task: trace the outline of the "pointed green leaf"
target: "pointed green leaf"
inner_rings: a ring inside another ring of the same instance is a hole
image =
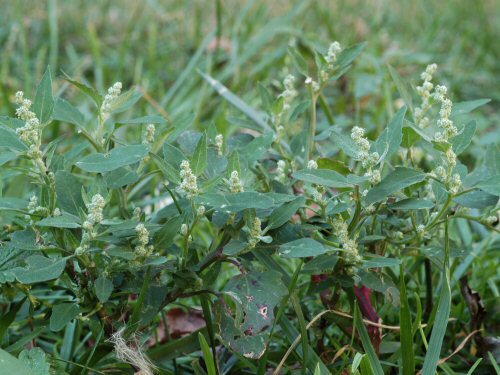
[[[326,253],[329,249],[319,242],[314,240],[310,238],[303,238],[290,242],[286,243],[280,246],[280,254],[285,257],[290,258],[297,258],[315,256]]]
[[[98,153],[89,155],[75,164],[80,168],[88,172],[95,172],[100,173],[112,171],[121,167],[136,163],[142,160],[148,153],[148,147],[145,145],[130,145],[128,146],[124,146],[113,149],[109,154],[104,154]]]
[[[479,188],[488,193],[496,196],[500,196],[500,175],[498,176],[494,176],[484,181],[480,182],[477,186]]]
[[[304,205],[306,201],[304,197],[299,197],[294,200],[283,205],[275,209],[269,217],[267,224],[267,228],[270,229],[278,228],[290,220],[290,219],[297,211],[300,208]]]
[[[64,76],[63,78],[75,86],[81,91],[92,99],[98,108],[100,108],[102,104],[103,100],[103,97],[94,89],[82,83],[75,80],[74,80],[63,72]]]
[[[377,185],[369,191],[366,197],[366,203],[369,204],[377,202],[387,198],[390,195],[416,183],[423,181],[427,175],[420,171],[414,169],[403,167],[398,167],[387,176]]]
[[[191,161],[191,167],[193,172],[196,176],[200,175],[204,171],[208,164],[207,149],[207,137],[205,133],[204,133],[198,142]]]
[[[474,135],[476,130],[476,121],[471,121],[465,125],[461,133],[454,137],[450,140],[454,152],[457,155],[461,154],[469,146]]]
[[[65,100],[61,98],[56,98],[55,101],[54,108],[53,119],[56,120],[69,123],[76,125],[81,128],[83,128],[85,124],[84,117],[82,113],[75,107],[71,104]]]
[[[25,259],[26,267],[17,267],[12,270],[13,275],[14,274],[18,281],[24,284],[29,284],[52,280],[58,278],[62,273],[66,264],[67,258],[49,258],[39,255],[34,255]]]
[[[60,216],[48,217],[43,219],[37,222],[36,225],[42,227],[68,228],[77,228],[81,227],[81,221],[79,217],[72,215],[68,213],[64,213]]]
[[[456,103],[453,104],[453,106],[451,115],[452,119],[453,117],[469,113],[475,109],[480,107],[490,102],[492,100],[487,98],[486,98],[484,99],[479,99],[475,100]]]
[[[392,155],[397,152],[401,144],[402,140],[402,127],[404,118],[407,110],[406,106],[403,106],[395,115],[388,125],[380,135],[376,142],[373,144],[372,148],[379,153],[379,155],[385,159],[389,160]]]
[[[94,287],[96,295],[100,302],[103,303],[107,302],[113,290],[113,284],[111,280],[105,277],[101,276],[95,280]]]
[[[21,151],[25,151],[28,147],[20,139],[16,132],[10,128],[4,125],[0,125],[0,147],[5,147],[14,150]]]
[[[304,169],[293,173],[293,177],[302,181],[331,187],[335,187],[339,188],[346,187],[352,187],[354,184],[349,183],[346,177],[332,170],[322,169]]]
[[[81,194],[82,184],[72,173],[60,170],[55,173],[55,180],[57,199],[57,203],[59,208],[74,215],[79,215],[80,209],[85,207]]]
[[[42,125],[48,122],[52,115],[54,107],[54,99],[52,91],[52,81],[49,67],[48,66],[37,88],[34,101],[33,102],[33,110]]]
[[[4,350],[0,349],[0,363],[2,371],[6,374],[27,375],[37,375],[22,361],[16,358]]]

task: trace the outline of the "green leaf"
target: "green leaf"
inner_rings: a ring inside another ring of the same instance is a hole
[[[10,128],[0,124],[0,147],[6,147],[10,149],[20,151],[25,151],[28,147],[20,139],[16,132]]]
[[[83,170],[89,172],[95,172],[100,173],[112,171],[121,167],[136,163],[143,159],[148,154],[148,147],[145,145],[129,145],[115,148],[108,154],[104,154],[98,153],[89,155],[75,164]]]
[[[5,151],[0,153],[0,166],[1,166],[6,163],[17,158],[17,154],[14,152],[9,151]],[[1,133],[1,129],[0,131]]]
[[[125,92],[115,98],[110,102],[110,106],[109,113],[120,113],[125,111],[132,107],[134,104],[142,98],[142,93],[136,89],[132,89]]]
[[[342,188],[343,187],[352,187],[352,185],[348,182],[346,177],[332,170],[322,169],[304,169],[293,173],[293,177],[300,180],[311,183],[332,187]]]
[[[153,152],[150,152],[150,154],[153,158],[154,159],[156,164],[161,171],[164,176],[169,182],[174,182],[172,183],[178,184],[181,182],[180,178],[179,171],[169,163],[168,163]]]
[[[75,86],[81,91],[92,99],[98,108],[100,108],[102,104],[103,100],[103,97],[94,89],[89,87],[82,83],[72,79],[67,74],[63,72],[64,76],[63,78]]]
[[[413,111],[413,102],[411,94],[411,89],[405,80],[403,80],[397,71],[391,65],[387,65],[388,69],[391,76],[394,82],[399,93],[407,106]]]
[[[465,207],[472,208],[479,208],[479,209],[488,207],[496,205],[500,197],[479,190],[475,190],[459,196],[452,199],[457,203]]]
[[[470,144],[476,130],[476,121],[471,121],[465,125],[461,133],[454,137],[450,140],[453,149],[456,155],[458,155],[465,151]]]
[[[41,124],[47,123],[51,117],[54,109],[54,99],[52,91],[52,81],[49,67],[48,66],[37,88],[34,101],[33,102],[33,111],[37,116]]]
[[[179,233],[180,228],[184,220],[181,216],[176,216],[167,221],[161,228],[161,229],[154,234],[153,239],[153,243],[155,247],[159,249],[166,248],[171,245],[174,241],[175,236]]]
[[[232,171],[237,171],[240,176],[241,176],[241,170],[238,152],[234,150],[229,154],[228,161],[226,177],[230,178]]]
[[[451,305],[451,295],[448,270],[443,273],[441,288],[437,310],[427,352],[425,356],[424,363],[422,371],[422,375],[434,375],[440,358],[440,354],[445,335],[449,317]]]
[[[49,258],[39,255],[34,255],[25,259],[26,267],[17,267],[12,270],[13,275],[14,274],[18,281],[24,284],[29,284],[52,280],[58,278],[62,273],[65,267],[67,258]]]
[[[272,229],[277,228],[289,221],[292,216],[296,213],[296,211],[304,205],[306,200],[304,197],[298,197],[298,198],[279,207],[274,210],[269,217],[267,224],[267,229]]]
[[[326,253],[329,249],[319,242],[313,239],[309,238],[303,238],[290,242],[286,243],[280,246],[280,254],[285,257],[290,258],[297,258],[315,256]]]
[[[362,42],[344,49],[340,54],[336,62],[336,66],[340,68],[341,69],[348,67],[364,49],[367,43],[366,42]]]
[[[123,124],[166,124],[166,120],[162,117],[158,115],[147,115],[149,116],[144,116],[136,118],[131,119],[119,120],[118,123]]]
[[[409,148],[416,144],[419,140],[420,142],[421,136],[411,127],[406,126],[402,128],[403,137],[402,138],[402,143],[401,145],[406,148]]]
[[[248,243],[241,241],[233,239],[228,244],[224,246],[223,251],[223,253],[227,255],[234,256],[238,254],[245,249],[248,245]]]
[[[105,277],[101,276],[95,280],[94,287],[96,295],[100,302],[103,303],[107,302],[113,290],[113,284],[111,280]]]
[[[264,130],[267,131],[271,131],[271,127],[266,122],[263,115],[248,105],[244,101],[234,94],[226,87],[218,81],[208,75],[204,73],[200,72],[203,78],[226,100],[237,108],[247,116]]]
[[[191,168],[194,174],[197,176],[203,173],[208,164],[207,147],[207,137],[205,132],[198,142],[191,161]]]
[[[198,339],[200,343],[200,346],[203,352],[203,355],[208,373],[208,375],[217,375],[216,369],[213,357],[209,346],[205,338],[201,332],[198,332]]]
[[[84,128],[85,124],[85,120],[83,114],[75,107],[64,99],[58,97],[55,100],[53,116],[53,119],[56,120],[76,125],[80,128]]]
[[[219,333],[226,347],[248,358],[257,359],[261,357],[266,348],[266,343],[269,337],[269,329],[274,323],[274,309],[289,292],[281,280],[280,272],[274,271],[267,271],[262,273],[254,272],[239,275],[231,279],[224,288],[223,292],[234,301],[236,315],[231,311],[226,302],[219,298],[214,305],[215,320],[219,329]]]
[[[324,254],[316,257],[310,261],[305,264],[301,272],[304,273],[322,274],[323,273],[330,272],[335,266],[339,259],[339,257],[331,254]]]
[[[361,339],[363,347],[365,351],[368,356],[369,360],[372,370],[375,375],[384,375],[382,367],[373,347],[369,336],[365,326],[359,312],[359,308],[356,306],[354,315],[355,325]]]
[[[238,212],[248,208],[263,209],[267,209],[273,206],[274,200],[263,193],[251,192],[242,192],[240,193],[227,193],[223,194],[213,193],[207,193],[200,196],[196,197],[196,203],[214,208],[218,210],[229,212]]]
[[[50,375],[50,365],[47,361],[46,354],[41,348],[36,347],[29,350],[23,350],[19,355],[19,360],[24,363],[27,367],[31,369],[35,375]]]
[[[288,54],[290,55],[292,62],[295,67],[302,75],[307,76],[308,76],[308,66],[306,61],[304,58],[296,48],[289,46],[288,49]]]
[[[372,256],[372,257],[364,259],[361,268],[367,269],[371,268],[375,268],[392,267],[397,266],[401,264],[401,259],[383,257],[381,256]]]
[[[72,320],[80,313],[80,307],[75,303],[64,303],[53,306],[52,313],[50,319],[50,331],[57,332],[61,330]]]
[[[77,228],[81,227],[81,221],[79,217],[72,215],[68,213],[63,213],[60,216],[48,217],[41,220],[36,223],[37,226],[45,227],[66,228]]]
[[[80,209],[85,207],[81,194],[82,185],[78,179],[73,174],[60,170],[55,173],[55,183],[56,187],[57,201],[59,208],[74,215],[79,215]]]
[[[426,174],[420,171],[414,169],[403,167],[396,167],[396,169],[387,176],[377,185],[369,191],[366,197],[366,203],[369,204],[380,201],[386,198],[390,195],[407,187],[422,181],[426,178]]]
[[[452,119],[453,117],[469,113],[470,112],[475,109],[480,107],[490,102],[492,100],[490,99],[486,98],[484,99],[480,99],[455,103],[454,102],[451,115]]]
[[[401,348],[402,363],[403,375],[415,375],[415,366],[413,342],[413,334],[411,316],[406,290],[406,285],[404,279],[405,272],[404,271],[404,265],[401,263],[400,270],[400,326]]]
[[[111,189],[117,189],[121,187],[135,183],[139,179],[139,175],[135,171],[130,169],[131,168],[123,167],[118,169],[117,169],[108,173],[104,176],[106,182],[106,186]]]
[[[490,194],[497,196],[500,196],[500,175],[498,175],[487,179],[487,180],[481,182],[476,186],[479,188]]]
[[[4,350],[0,349],[0,363],[2,371],[6,374],[25,375],[37,375],[22,361],[16,358]]]
[[[435,204],[430,200],[415,198],[410,198],[401,200],[387,206],[391,209],[398,210],[412,210],[428,209],[433,208]]]
[[[385,159],[389,160],[392,155],[397,152],[401,144],[402,140],[402,127],[404,118],[407,110],[407,106],[403,106],[395,115],[386,128],[380,135],[376,142],[372,145],[372,149],[378,152],[381,157]]]

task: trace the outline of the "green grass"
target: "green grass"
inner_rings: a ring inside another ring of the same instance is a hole
[[[55,90],[74,103],[78,92],[62,79],[63,72],[102,91],[116,81],[122,81],[125,88],[136,84],[145,95],[136,109],[136,116],[160,114],[173,124],[179,124],[187,113],[193,112],[198,129],[213,124],[225,134],[237,131],[241,115],[228,100],[217,94],[202,76],[208,73],[254,108],[262,107],[258,83],[270,88],[274,96],[279,93],[279,83],[293,66],[287,51],[287,45],[294,45],[309,58],[312,47],[326,48],[333,39],[347,45],[367,41],[366,50],[346,77],[329,90],[331,116],[341,128],[352,121],[339,113],[349,113],[352,119],[378,131],[394,113],[392,102],[398,98],[387,64],[393,66],[406,81],[418,82],[419,74],[428,63],[435,62],[439,65],[439,80],[447,84],[455,102],[491,97],[491,102],[475,113],[478,129],[466,161],[473,162],[475,153],[487,143],[500,143],[500,42],[500,14],[498,1],[365,0],[275,1],[179,1],[72,1],[52,0],[36,2],[24,0],[4,2],[0,6],[0,114],[14,114],[13,97],[16,91],[23,90],[30,96],[48,64],[56,77]],[[373,299],[379,314],[387,325],[401,325],[404,329],[403,348],[415,348],[415,353],[400,355],[399,334],[388,333],[381,348],[385,361],[379,362],[356,312],[353,320],[332,315],[321,320],[329,327],[323,330],[311,328],[308,336],[305,325],[322,311],[312,286],[306,292],[303,278],[296,285],[303,295],[292,295],[293,307],[287,312],[294,326],[287,320],[274,334],[275,342],[264,358],[271,364],[277,364],[300,331],[303,338],[291,358],[313,372],[318,353],[326,364],[350,341],[348,326],[361,330],[361,344],[356,348],[367,353],[361,361],[361,371],[380,373],[381,365],[397,374],[395,364],[415,363],[418,369],[423,367],[426,343],[420,334],[441,333],[443,340],[429,342],[430,348],[442,348],[435,360],[450,355],[463,339],[471,318],[460,289],[460,277],[467,275],[472,289],[477,291],[489,314],[484,328],[487,336],[499,336],[500,240],[482,241],[487,235],[479,225],[458,219],[453,230],[453,236],[460,239],[466,250],[451,248],[450,295],[447,276],[440,271],[440,259],[433,257],[432,272],[428,276],[434,287],[434,310],[426,310],[426,277],[422,258],[412,259],[404,263],[405,277],[392,269],[392,279],[401,284],[401,297],[405,298],[401,311],[380,293]],[[212,332],[204,336],[199,333],[152,355],[166,373],[191,368],[191,361],[202,353],[212,375],[220,367],[212,358]],[[439,373],[465,374],[475,361],[475,345],[467,344],[464,349],[438,368]],[[241,357],[230,363],[232,373],[251,373],[266,367]],[[450,304],[450,321],[445,333],[433,329],[433,317],[446,318],[447,312],[437,311],[436,306]],[[350,347],[332,366],[335,374],[349,367],[355,354]],[[60,355],[68,360],[76,345],[70,338],[74,333],[67,327]],[[297,264],[292,261],[278,264],[261,262],[269,268],[276,268],[291,278]],[[481,353],[484,358],[475,371],[480,375],[492,371],[487,353]],[[3,191],[4,195],[17,195],[15,183]],[[172,362],[176,349],[190,354]],[[78,108],[87,115],[92,109],[89,103]],[[321,349],[319,335],[330,346]],[[221,44],[214,43],[213,35],[221,35]],[[52,136],[66,130],[53,127]],[[417,330],[419,321],[430,325]],[[8,224],[8,218],[0,219],[0,225]],[[93,352],[82,365],[90,363]]]

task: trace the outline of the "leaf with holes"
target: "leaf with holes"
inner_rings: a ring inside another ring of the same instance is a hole
[[[264,352],[269,335],[268,329],[274,324],[274,309],[288,292],[281,279],[281,275],[276,271],[267,271],[263,273],[254,272],[239,275],[231,279],[225,287],[224,292],[230,301],[220,297],[215,303],[215,319],[222,339],[225,345],[232,350],[248,358],[259,359]]]

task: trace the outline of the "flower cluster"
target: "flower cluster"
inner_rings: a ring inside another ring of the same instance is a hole
[[[285,89],[280,95],[283,99],[283,112],[287,112],[290,108],[290,105],[293,100],[298,94],[294,86],[295,82],[295,78],[292,74],[288,74],[283,81],[283,85]]]
[[[148,124],[146,128],[146,131],[143,138],[143,144],[150,144],[154,143],[154,139],[156,128],[154,124]]]
[[[276,171],[277,177],[276,175],[276,180],[283,183],[286,182],[286,162],[283,160],[279,160],[277,163],[277,167]]]
[[[418,93],[422,100],[422,103],[420,107],[415,108],[415,117],[416,123],[420,128],[424,128],[429,126],[430,122],[429,118],[425,116],[428,110],[431,108],[432,104],[429,100],[431,96],[431,92],[434,86],[431,81],[433,76],[437,69],[437,64],[431,64],[427,66],[425,71],[421,74],[421,78],[423,81],[422,85],[416,88]]]
[[[149,232],[143,223],[139,223],[135,228],[135,229],[137,236],[137,244],[135,247],[135,251],[138,256],[146,256],[152,253],[153,249],[154,249],[152,245],[148,246],[149,240]]]
[[[329,69],[333,69],[333,65],[337,60],[337,56],[342,50],[340,43],[336,41],[335,41],[330,44],[327,54],[323,56],[328,64],[329,68]]]
[[[254,248],[260,240],[262,236],[261,220],[257,217],[255,217],[253,221],[252,225],[249,231],[249,237],[248,241],[249,245],[250,248]]]
[[[312,188],[311,192],[311,196],[315,203],[319,205],[324,207],[328,203],[326,199],[322,198],[326,192],[326,188],[324,186],[320,185],[316,185]]]
[[[199,194],[199,191],[197,183],[197,178],[192,171],[190,165],[189,161],[183,160],[180,165],[181,170],[180,172],[180,176],[182,180],[180,185],[179,185],[178,189],[181,193],[185,194],[188,199],[192,199]]]
[[[311,77],[307,77],[305,81],[306,86],[307,85],[310,85],[312,89],[313,93],[316,93],[320,91],[320,86],[318,82],[314,81]]]
[[[358,250],[357,243],[354,239],[349,239],[348,228],[347,223],[339,216],[333,219],[332,223],[333,233],[337,236],[342,247],[346,252],[345,261],[350,264],[356,264],[360,263],[362,259],[360,255]]]
[[[111,104],[114,99],[120,95],[122,87],[122,83],[120,82],[116,82],[115,84],[108,89],[108,92],[105,96],[101,108],[102,113],[109,113],[111,109]]]
[[[307,166],[308,169],[318,169],[318,165],[316,161],[314,160],[309,160]]]
[[[17,117],[25,122],[24,126],[16,129],[16,132],[21,140],[27,143],[30,148],[28,155],[32,157],[40,157],[41,155],[39,148],[41,143],[41,124],[35,113],[30,110],[32,103],[29,99],[25,99],[22,91],[16,92],[15,101],[19,106],[16,110]]]
[[[223,152],[223,145],[224,139],[222,134],[217,134],[215,138],[215,143],[217,150],[218,155],[221,156],[222,156]]]
[[[442,104],[439,113],[440,118],[437,122],[438,127],[442,128],[444,132],[435,132],[435,140],[438,142],[446,142],[448,138],[456,136],[459,130],[454,126],[453,122],[450,118],[452,109],[452,101],[446,97],[447,91],[446,86],[440,85],[435,87],[434,99]]]
[[[358,152],[357,159],[361,161],[363,168],[367,169],[365,176],[370,177],[370,182],[374,185],[378,184],[381,180],[381,175],[379,170],[372,170],[372,167],[376,165],[380,157],[377,151],[370,154],[370,144],[367,138],[364,137],[365,131],[361,128],[357,126],[352,128],[351,137],[355,143],[359,150]]]
[[[450,184],[450,189],[449,189],[451,194],[457,194],[459,191],[462,184],[461,178],[459,174],[457,173],[455,173],[451,179]]]
[[[232,193],[236,193],[243,192],[244,190],[243,184],[239,177],[238,173],[236,170],[232,171],[229,180],[226,180],[227,185],[228,183],[229,188]]]
[[[79,247],[75,250],[75,254],[79,256],[85,253],[89,248],[91,239],[95,237],[96,233],[94,230],[94,226],[100,223],[103,219],[103,210],[105,206],[105,201],[103,197],[99,194],[95,194],[92,198],[90,203],[86,205],[88,213],[86,218],[82,225],[83,229],[82,239]]]

